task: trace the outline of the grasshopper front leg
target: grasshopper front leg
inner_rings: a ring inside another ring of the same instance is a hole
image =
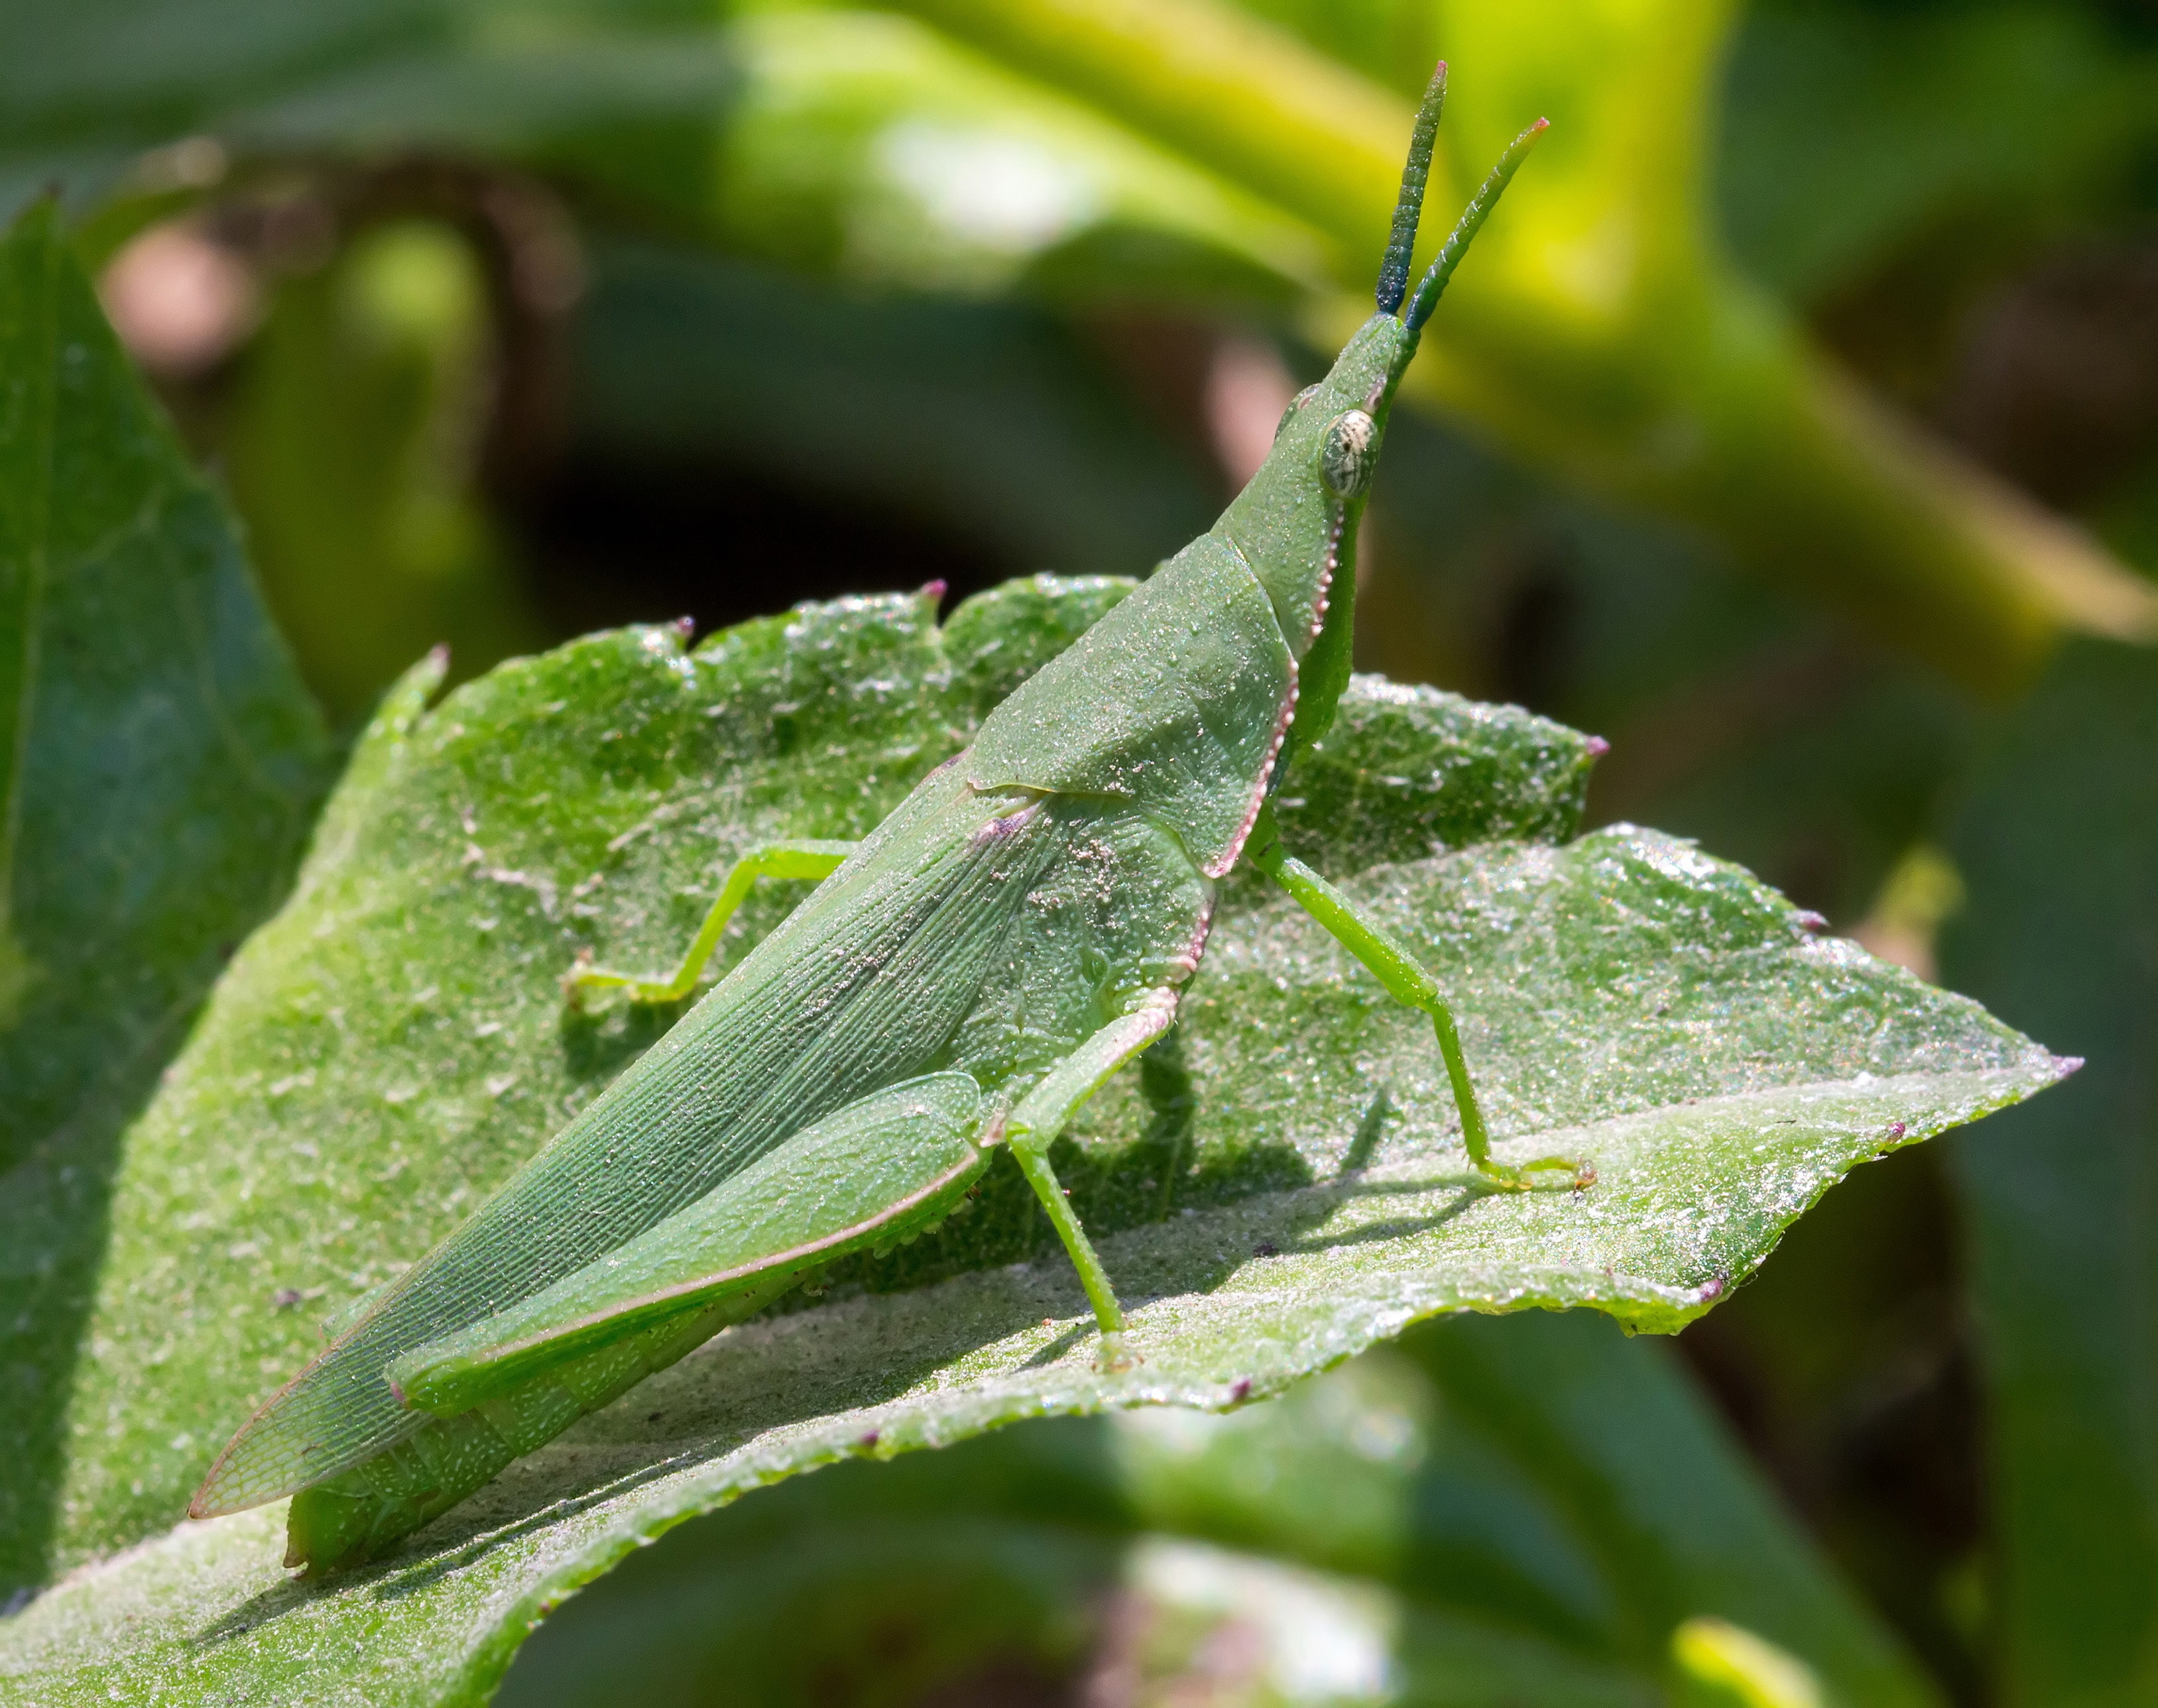
[[[574,1001],[591,988],[626,988],[632,1001],[647,1004],[676,1002],[691,993],[703,969],[716,949],[726,926],[758,878],[822,880],[855,852],[860,844],[844,841],[798,840],[777,843],[753,850],[736,861],[684,957],[674,974],[658,978],[627,973],[581,963],[563,978],[564,990]]]
[[[1489,1184],[1505,1190],[1572,1189],[1593,1183],[1595,1171],[1587,1158],[1547,1156],[1515,1166],[1492,1158],[1488,1135],[1453,1016],[1429,971],[1371,916],[1310,867],[1285,854],[1269,806],[1256,825],[1246,852],[1254,865],[1282,886],[1321,925],[1371,971],[1394,998],[1430,1016],[1462,1121],[1464,1137],[1472,1164]]]

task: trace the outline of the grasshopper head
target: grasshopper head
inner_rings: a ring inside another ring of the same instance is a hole
[[[1328,493],[1353,507],[1366,491],[1377,460],[1386,411],[1420,340],[1422,330],[1471,242],[1528,152],[1549,125],[1541,118],[1515,139],[1471,201],[1412,296],[1407,287],[1446,85],[1447,66],[1438,66],[1418,111],[1376,293],[1377,312],[1350,340],[1325,379],[1297,395],[1278,426],[1272,464],[1278,478],[1295,479],[1299,471],[1314,472]]]
[[[1267,462],[1216,524],[1242,549],[1268,593],[1300,672],[1298,696],[1282,761],[1323,733],[1348,679],[1355,532],[1377,461],[1392,396],[1417,347],[1422,328],[1477,232],[1547,123],[1540,119],[1514,141],[1479,190],[1412,296],[1407,290],[1409,271],[1445,88],[1446,66],[1438,67],[1417,114],[1376,291],[1377,311],[1352,337],[1325,378],[1297,396],[1282,418]]]
[[[1411,263],[1446,89],[1447,66],[1438,65],[1418,111],[1376,292],[1377,313],[1345,348],[1326,379],[1308,389],[1293,401],[1277,431],[1278,443],[1294,423],[1303,426],[1324,484],[1338,498],[1352,500],[1362,495],[1376,465],[1381,420],[1420,341],[1421,333],[1470,244],[1529,152],[1549,126],[1540,118],[1513,141],[1467,207],[1412,297],[1407,290]],[[1327,411],[1315,421],[1308,417],[1314,404]]]

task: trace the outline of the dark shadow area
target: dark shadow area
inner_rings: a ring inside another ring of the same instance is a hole
[[[1384,1136],[1385,1127],[1392,1112],[1391,1092],[1383,1086],[1375,1095],[1361,1121],[1341,1164],[1340,1174],[1345,1176],[1358,1174],[1371,1165]]]
[[[953,601],[995,585],[1016,571],[1013,564],[947,529],[899,509],[778,482],[725,460],[679,457],[627,460],[591,452],[571,455],[513,516],[528,550],[533,595],[549,627],[564,637],[632,623],[691,617],[701,635],[806,601],[913,589],[942,580]]]
[[[1294,1144],[1261,1142],[1193,1158],[1195,1095],[1178,1031],[1173,1029],[1138,1060],[1137,1084],[1149,1116],[1141,1136],[1125,1145],[1085,1143],[1066,1135],[1052,1148],[1051,1162],[1082,1224],[1096,1240],[1168,1219],[1183,1210],[1225,1206],[1261,1194],[1296,1191],[1315,1182],[1309,1166]],[[1063,1250],[1030,1187],[1016,1168],[998,1163],[983,1174],[968,1200],[940,1228],[883,1258],[864,1256],[845,1260],[827,1271],[826,1285],[879,1293],[911,1291],[958,1274],[1021,1262],[1065,1263]]]
[[[1054,1364],[1082,1340],[1095,1332],[1094,1323],[1091,1319],[1074,1324],[1020,1365],[1020,1369],[1039,1369]]]
[[[583,1004],[565,999],[561,1008],[559,1032],[564,1068],[582,1086],[604,1087],[667,1033],[694,1004],[700,992],[670,1004],[632,1003],[609,993]]]
[[[294,1577],[250,1597],[194,1634],[190,1640],[196,1644],[209,1645],[229,1641],[346,1586],[353,1578],[385,1575],[396,1568],[393,1561],[364,1567],[347,1576],[312,1580]]]

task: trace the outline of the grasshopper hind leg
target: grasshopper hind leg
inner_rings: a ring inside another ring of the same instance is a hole
[[[316,1578],[379,1556],[431,1520],[458,1505],[521,1457],[537,1449],[581,1416],[612,1401],[643,1378],[688,1355],[728,1324],[751,1313],[785,1289],[785,1281],[684,1313],[639,1334],[630,1343],[604,1349],[450,1418],[430,1418],[412,1434],[362,1463],[295,1494],[288,1514],[287,1565]]]
[[[728,1324],[747,1318],[833,1258],[913,1238],[949,1212],[986,1163],[983,1097],[971,1076],[948,1070],[898,1083],[836,1109],[644,1234],[523,1302],[395,1357],[382,1373],[416,1416],[410,1434],[295,1497],[288,1520],[289,1562],[319,1573],[372,1557],[470,1496],[499,1472],[649,1375],[681,1359]]]

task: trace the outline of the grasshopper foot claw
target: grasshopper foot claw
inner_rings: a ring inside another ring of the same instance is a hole
[[[1588,1158],[1556,1156],[1536,1158],[1517,1165],[1486,1161],[1478,1169],[1488,1183],[1498,1189],[1517,1192],[1582,1190],[1594,1184],[1598,1175]]]
[[[572,1004],[581,1006],[586,992],[606,989],[621,989],[631,1003],[639,1004],[661,1004],[678,1000],[687,993],[671,982],[648,980],[595,965],[589,950],[581,951],[576,962],[561,980],[565,995]]]
[[[586,988],[598,982],[594,977],[596,970],[591,949],[586,947],[579,949],[570,969],[561,976],[560,982],[565,999],[572,1008],[581,1008]]]

